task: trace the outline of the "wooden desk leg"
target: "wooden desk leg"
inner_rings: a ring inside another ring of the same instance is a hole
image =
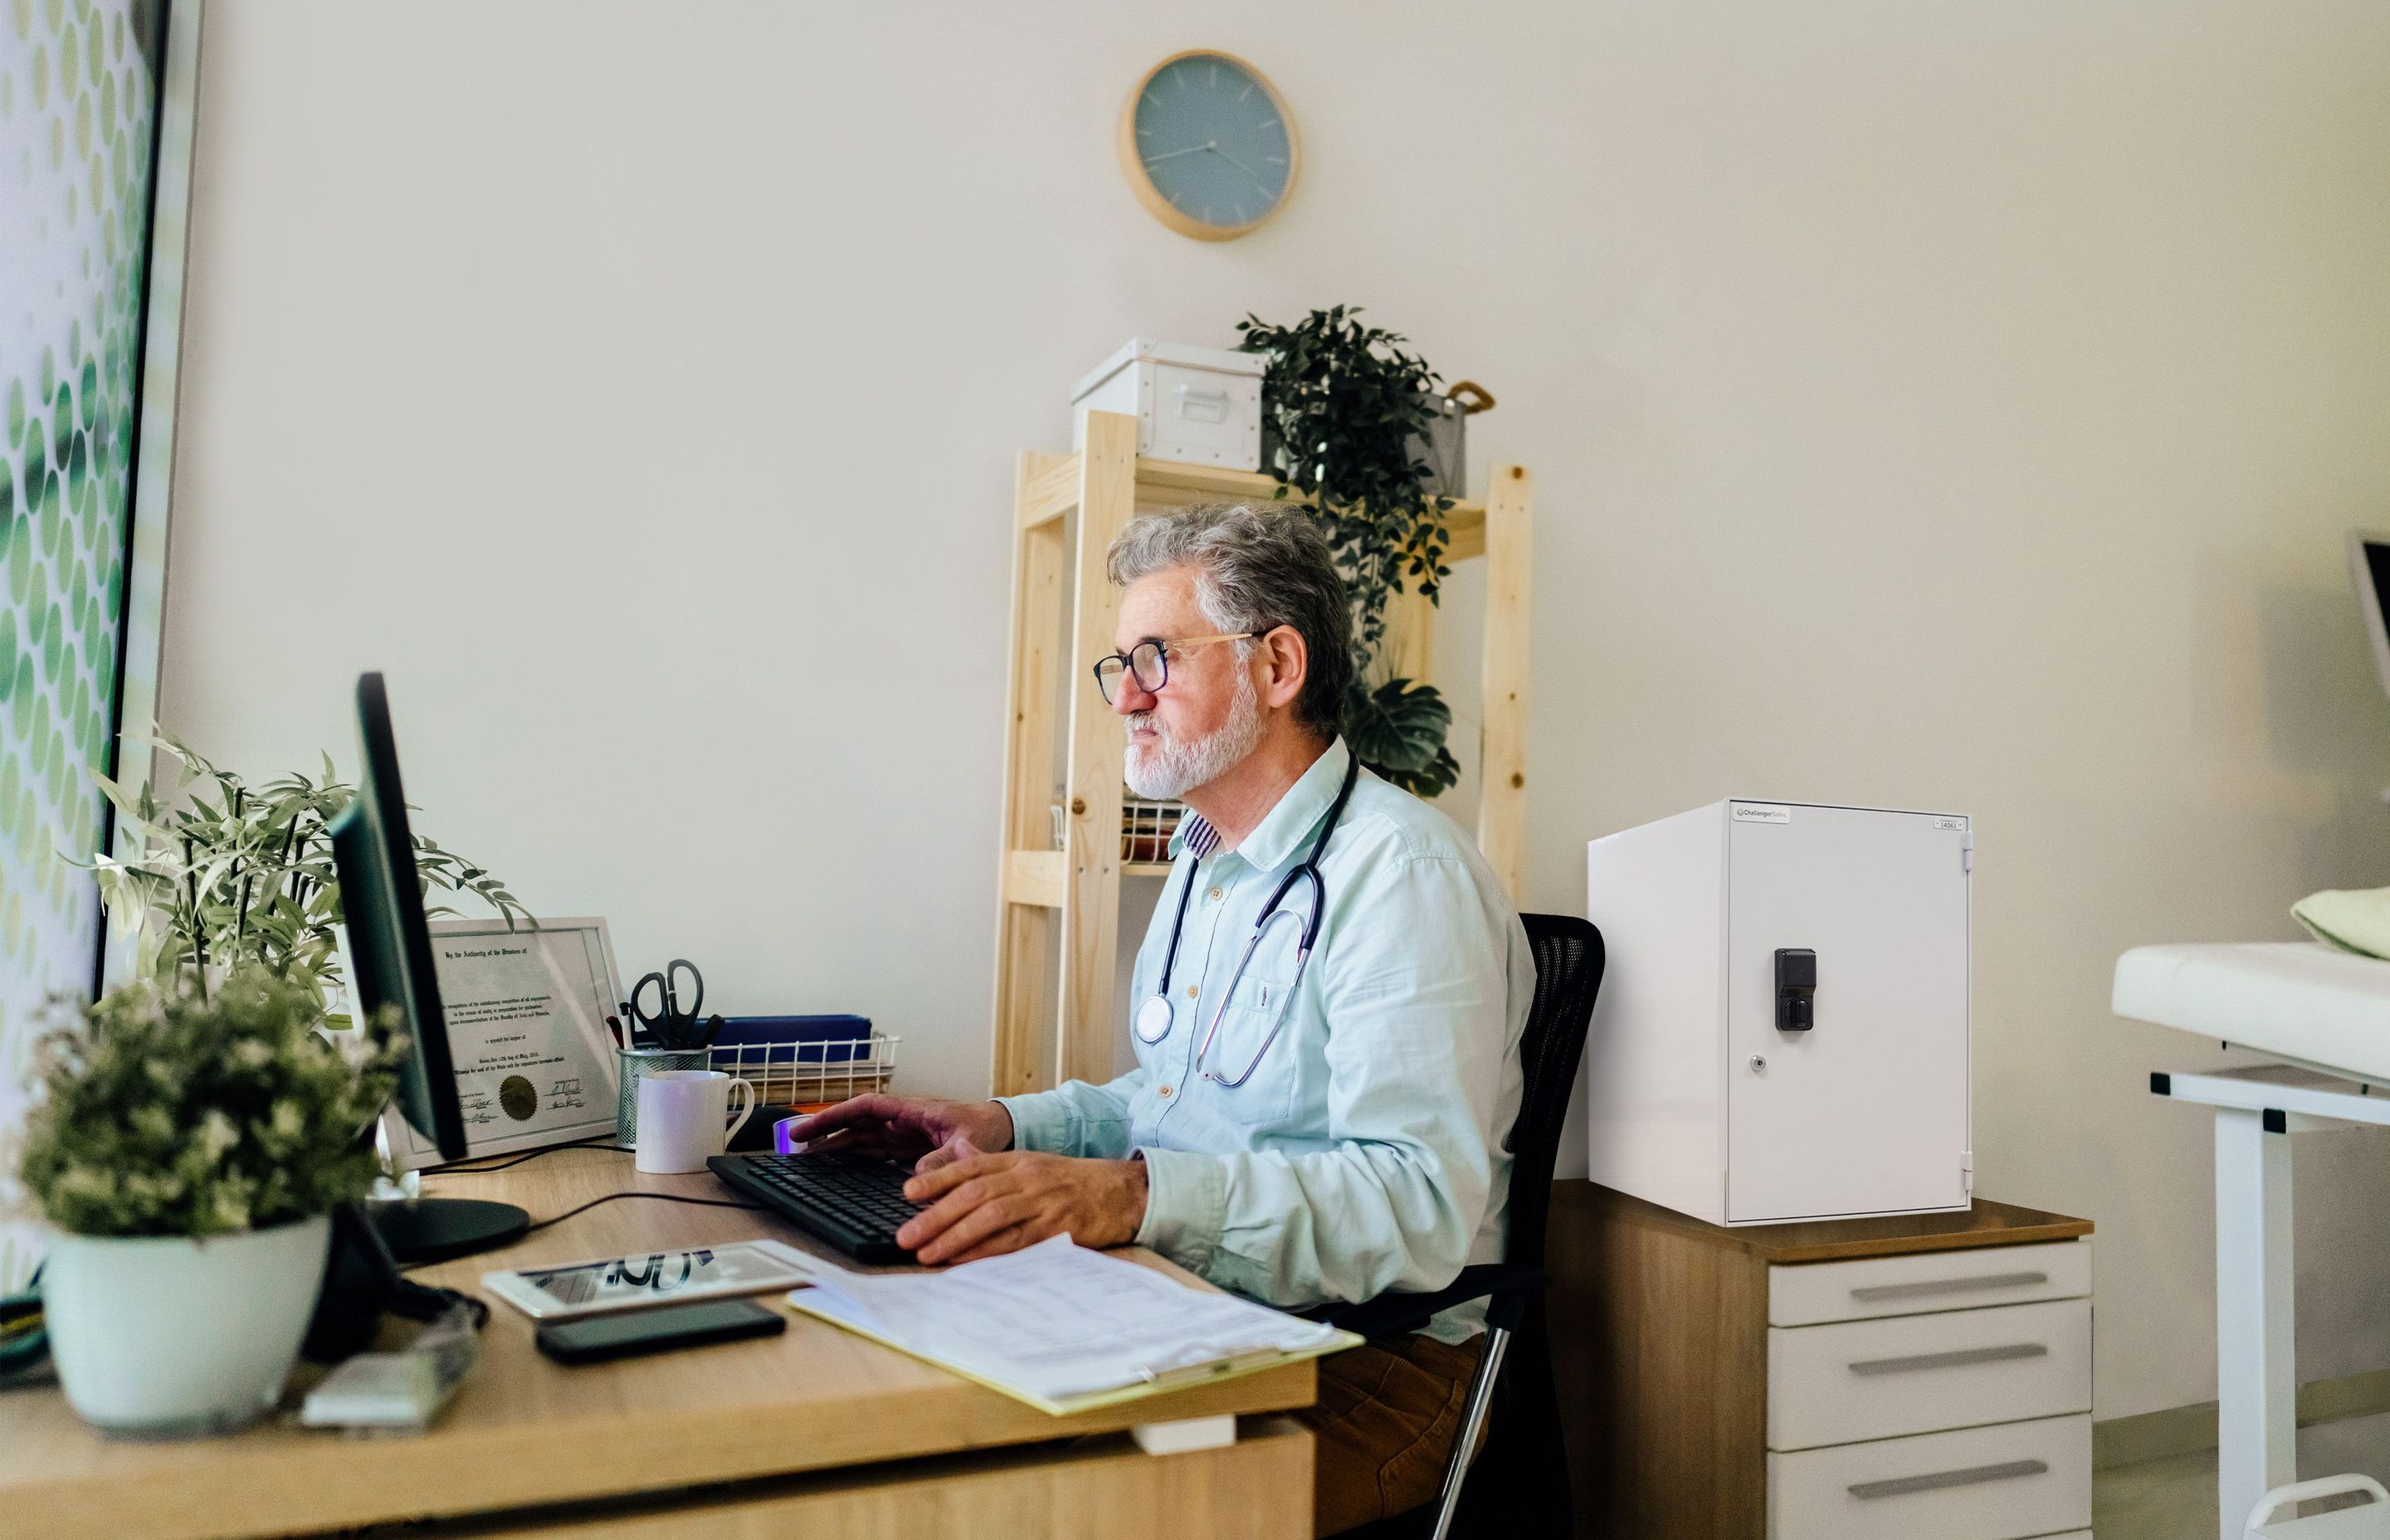
[[[2219,1430],[2218,1449],[2219,1533],[2222,1540],[2240,1540],[2251,1508],[2268,1489],[2295,1481],[2295,1383],[2294,1348],[2292,1205],[2292,1151],[2287,1132],[2268,1132],[2264,1121],[2282,1114],[2219,1106],[2216,1113],[2217,1255]]]
[[[1231,1446],[1237,1440],[1236,1418],[1232,1413],[1206,1417],[1134,1425],[1129,1431],[1138,1445],[1148,1456],[1163,1456]]]

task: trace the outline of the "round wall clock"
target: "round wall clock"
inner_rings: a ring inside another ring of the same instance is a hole
[[[1193,238],[1218,241],[1248,235],[1282,208],[1294,186],[1299,158],[1292,120],[1276,88],[1248,63],[1217,51],[1193,50],[1167,58],[1145,76],[1124,107],[1117,134],[1123,168],[1141,203],[1166,226]]]

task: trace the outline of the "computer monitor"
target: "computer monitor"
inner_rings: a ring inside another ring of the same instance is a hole
[[[2390,601],[2390,533],[2351,530],[2346,538],[2353,582],[2379,676],[2386,693],[2390,693],[2390,609],[2385,609],[2385,601]]]
[[[359,1012],[368,1016],[395,1006],[411,1046],[393,1100],[404,1119],[452,1161],[467,1155],[466,1135],[382,676],[369,672],[360,676],[355,691],[362,757],[355,797],[328,823],[347,931],[351,990]],[[525,1232],[530,1217],[518,1206],[477,1200],[425,1199],[372,1205],[369,1216],[399,1263],[422,1262],[464,1255],[508,1243]]]

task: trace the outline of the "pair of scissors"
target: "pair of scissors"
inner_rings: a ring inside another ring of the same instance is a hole
[[[699,1018],[704,993],[702,976],[687,959],[674,959],[662,971],[652,971],[640,978],[631,993],[630,1006],[634,1020],[649,1033],[659,1046],[668,1049],[686,1049],[702,1046],[713,1033],[700,1032]],[[678,978],[685,971],[692,990],[684,1007]],[[652,1011],[644,1003],[645,991],[652,984],[658,993]]]

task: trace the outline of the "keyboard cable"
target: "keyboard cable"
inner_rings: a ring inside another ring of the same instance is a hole
[[[765,1212],[765,1205],[660,1192],[624,1190],[597,1198],[556,1215],[530,1224],[522,1234],[526,1236],[537,1233],[602,1204],[623,1200],[638,1199],[758,1212]],[[399,1270],[404,1273],[424,1266],[436,1264],[436,1261],[403,1264]]]
[[[639,1190],[625,1190],[597,1198],[563,1213],[530,1225],[524,1234],[536,1233],[600,1205],[621,1200],[648,1200],[675,1202],[692,1205],[720,1207],[763,1213],[764,1205],[746,1202]]]

